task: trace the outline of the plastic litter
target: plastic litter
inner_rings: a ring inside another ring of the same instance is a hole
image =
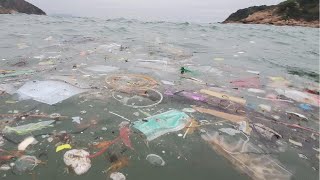
[[[237,87],[242,87],[259,88],[260,86],[260,81],[259,77],[251,77],[253,78],[248,78],[244,79],[234,80],[230,82],[231,84]]]
[[[19,151],[23,151],[31,144],[33,144],[37,142],[35,138],[33,137],[29,137],[25,138],[20,144],[19,142],[18,149]]]
[[[258,107],[264,112],[270,112],[271,110],[271,106],[263,104],[260,104]]]
[[[175,84],[173,82],[164,80],[161,80],[162,83],[166,85],[169,85],[174,86]]]
[[[303,159],[308,159],[307,156],[304,155],[299,153],[298,156]]]
[[[302,147],[302,143],[295,141],[291,139],[289,139],[289,142],[297,146]]]
[[[16,92],[16,88],[11,84],[0,84],[0,92],[3,91],[11,95],[15,94]]]
[[[229,160],[237,169],[245,173],[253,179],[266,180],[270,179],[274,179],[291,180],[292,173],[285,169],[282,164],[269,155],[265,154],[264,153],[263,149],[262,149],[250,142],[248,136],[246,140],[244,140],[240,137],[241,138],[232,138],[239,136],[220,135],[217,131],[212,130],[201,135],[204,140],[208,142],[212,149]]]
[[[100,149],[104,148],[108,146],[111,146],[109,145],[113,142],[111,141],[103,141],[101,142],[97,142],[96,144],[96,141],[93,145],[94,147]]]
[[[56,147],[56,152],[57,152],[67,149],[72,149],[71,145],[69,144],[64,144]]]
[[[221,58],[217,57],[213,59],[216,61],[223,61],[224,59],[225,58]]]
[[[86,91],[87,90],[77,88],[66,83],[65,83],[58,81],[31,81],[26,83],[16,92],[24,99],[28,99],[30,98],[40,102],[45,103],[51,105],[55,104],[71,97],[75,95]]]
[[[269,77],[270,80],[275,81],[286,81],[286,79],[282,77],[278,76],[273,76]]]
[[[247,121],[242,121],[238,122],[239,127],[238,125],[238,130],[244,132],[246,134],[250,134],[251,133],[251,129],[249,127],[249,123],[248,125]]]
[[[84,69],[97,72],[106,73],[108,73],[113,72],[119,70],[119,68],[117,67],[112,66],[98,65],[93,65],[95,66],[91,66]]]
[[[54,39],[52,38],[54,37],[50,36],[44,39],[46,41],[50,41]]]
[[[118,172],[114,172],[110,174],[110,178],[113,180],[126,180],[125,174],[124,176],[122,173]]]
[[[119,19],[107,23],[112,25],[110,35],[117,31],[121,32],[120,38],[99,38],[100,29],[105,29],[103,25],[95,28],[97,33],[61,33],[52,41],[43,41],[48,36],[34,36],[26,38],[18,33],[7,32],[8,36],[17,40],[0,43],[8,52],[3,54],[4,61],[1,61],[0,80],[0,165],[11,165],[2,167],[5,171],[11,167],[12,171],[0,173],[3,179],[20,179],[14,171],[32,175],[33,179],[43,178],[70,179],[94,179],[96,173],[106,173],[104,179],[148,179],[147,175],[165,173],[169,169],[151,167],[180,164],[184,164],[174,172],[181,179],[191,179],[195,177],[223,177],[227,179],[237,174],[228,168],[231,163],[250,178],[259,180],[280,179],[316,179],[319,160],[319,107],[319,83],[315,83],[316,79],[300,76],[288,73],[293,65],[298,66],[303,64],[292,61],[288,64],[275,56],[280,54],[263,57],[256,53],[240,52],[242,43],[236,43],[226,48],[217,46],[216,52],[210,53],[211,36],[208,29],[225,29],[214,25],[200,26],[186,23],[176,24],[172,34],[191,28],[201,33],[182,33],[174,40],[165,34],[156,32],[146,33],[146,37],[157,35],[156,42],[139,40],[139,35],[129,32],[135,29],[139,31],[134,21]],[[13,170],[16,160],[25,155],[34,156],[49,162],[45,168],[33,169],[34,165],[42,163],[31,158],[22,162],[31,161],[30,168],[33,172]],[[311,48],[307,58],[311,60],[307,67],[302,66],[297,69],[308,76],[319,77],[312,62],[318,54]],[[26,40],[28,46],[32,42],[38,43],[35,47],[13,53],[12,43]],[[224,158],[232,162],[227,164],[220,158],[210,158],[218,154],[202,149],[206,142]],[[83,178],[72,174],[63,174],[65,159],[69,159],[68,170],[75,169],[76,174],[84,174]],[[169,23],[138,23],[139,27],[144,24],[156,29]],[[225,168],[223,172],[216,173],[211,169],[220,165]],[[107,42],[111,39],[117,39],[125,44]],[[133,173],[136,168],[141,169],[140,177]],[[286,168],[295,170],[294,177]],[[285,77],[269,77],[264,75],[278,75]],[[54,120],[46,125],[41,121]],[[170,175],[158,178],[173,179]],[[261,58],[261,63],[251,60]],[[205,141],[199,143],[199,135]],[[60,20],[67,23],[68,19],[64,18]],[[292,154],[296,156],[294,160],[290,159]],[[9,20],[13,17],[5,17],[5,21]],[[119,26],[129,24],[129,28]],[[32,145],[36,140],[40,142],[36,145]],[[251,46],[248,39],[245,44]],[[128,165],[132,159],[132,168]],[[35,37],[42,37],[38,42]],[[232,50],[233,54],[225,55]],[[84,19],[90,23],[95,21]],[[184,39],[186,43],[178,43]],[[99,46],[103,41],[107,44]],[[232,58],[234,53],[238,58]],[[56,167],[56,171],[49,170]],[[45,26],[49,23],[40,23]]]
[[[13,172],[15,172],[17,174],[22,174],[26,172],[32,171],[40,162],[35,156],[23,156],[21,157],[15,161],[15,166],[13,168]]]
[[[135,95],[131,97],[116,97],[114,92],[112,93],[112,97],[124,105],[129,107],[136,108],[146,108],[155,106],[161,103],[163,99],[163,95],[158,90],[152,89],[145,89],[143,92],[143,94]],[[150,97],[151,92],[155,92],[159,96],[159,100],[155,102],[151,101],[153,102],[151,104],[143,105],[136,105],[135,101],[140,102],[142,102],[149,97]],[[131,104],[129,103],[130,101],[131,103]]]
[[[129,164],[129,158],[127,157],[120,157],[122,158],[118,158],[115,162],[114,161],[111,165],[107,170],[107,172],[116,172],[123,168],[128,166]]]
[[[240,116],[226,113],[218,111],[212,109],[208,109],[194,106],[193,108],[197,111],[203,113],[209,114],[215,116],[237,123],[242,121],[246,121],[246,117],[244,116]]]
[[[246,102],[246,100],[244,99],[232,96],[222,93],[216,92],[209,90],[201,89],[200,91],[201,93],[216,97],[221,99],[225,99],[241,104],[245,104]]]
[[[130,132],[130,130],[128,126],[129,125],[121,127],[119,129],[119,134],[121,139],[126,146],[133,150],[134,148],[133,149],[132,144],[129,136]]]
[[[185,138],[187,134],[193,134],[194,132],[195,131],[200,127],[199,122],[194,119],[190,119],[190,120],[186,126],[185,129],[186,129],[184,134],[183,137],[184,138]]]
[[[268,127],[264,126],[265,125],[258,123],[256,123],[252,125],[254,130],[256,130],[260,135],[269,140],[282,138],[282,137],[279,133]]]
[[[232,128],[220,128],[219,131],[226,133],[232,136],[236,135],[236,134],[240,133],[240,131]]]
[[[87,151],[80,149],[74,149],[67,151],[64,155],[63,159],[65,164],[72,167],[74,171],[77,175],[81,175],[85,173],[90,169],[91,165],[91,160],[86,156],[89,156],[89,154]]]
[[[248,93],[249,92],[263,94],[267,92],[264,90],[252,88],[247,89]]]
[[[115,89],[122,92],[126,92],[128,93],[134,91],[150,89],[154,89],[157,86],[158,82],[152,78],[148,76],[144,75],[136,74],[121,74],[117,75],[112,75],[106,78],[106,83],[114,89]]]
[[[147,154],[146,160],[150,163],[155,166],[165,166],[165,162],[159,155],[153,154],[149,154],[148,156]]]
[[[299,104],[299,106],[302,110],[307,111],[312,111],[313,109],[311,105],[307,104]]]
[[[3,137],[1,135],[0,137],[0,147],[4,145],[5,142]]]
[[[247,70],[246,72],[259,75],[261,73],[258,71]]]
[[[18,76],[31,74],[35,72],[34,70],[20,70],[18,71],[13,71],[6,73],[0,74],[0,78],[11,77],[13,77]]]
[[[118,114],[111,111],[109,111],[109,113],[119,117],[129,122],[132,121]]]
[[[104,141],[97,144],[96,147],[101,148],[101,150],[93,154],[86,156],[89,158],[95,158],[103,154],[109,147],[115,143],[120,139],[121,141],[121,136],[119,135],[118,137],[111,141]]]
[[[43,121],[35,123],[31,123],[24,125],[14,127],[6,126],[5,127],[3,130],[4,133],[11,133],[13,132],[17,134],[21,135],[29,133],[33,131],[40,130],[44,128],[46,128],[52,126],[51,124],[55,122],[55,120],[49,120],[47,121]]]
[[[178,93],[185,97],[192,100],[200,101],[205,102],[207,98],[203,95],[197,93],[182,91],[184,92],[180,92]],[[173,93],[172,95],[174,95]]]
[[[182,74],[189,73],[193,73],[193,71],[185,67],[181,67],[180,70],[181,75]]]
[[[287,111],[285,112],[289,115],[298,117],[299,119],[307,121],[309,119],[307,117],[301,114],[295,112]]]
[[[196,112],[193,108],[183,108],[182,111],[185,112],[191,113]]]
[[[6,164],[4,164],[0,166],[0,171],[7,171],[11,169],[12,168],[8,165]]]
[[[78,124],[80,124],[83,119],[82,118],[77,116],[78,117],[72,117],[72,122],[74,122]]]
[[[184,128],[188,122],[189,118],[189,116],[183,112],[181,112],[177,110],[171,110],[166,112],[159,114],[146,118],[143,120],[137,121],[133,123],[133,127],[137,129],[141,132],[146,136],[148,141],[150,141],[158,137],[167,133],[172,132],[178,131]]]
[[[287,97],[296,101],[304,103],[313,105],[319,107],[319,102],[317,98],[313,95],[303,92],[295,90],[287,89],[275,89],[275,90],[279,95],[283,95]]]
[[[55,61],[50,60],[48,61],[43,61],[38,63],[38,65],[43,66],[47,66],[56,64],[53,62]]]

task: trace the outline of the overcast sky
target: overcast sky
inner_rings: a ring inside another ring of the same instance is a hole
[[[266,5],[277,4],[284,0],[26,0],[42,9],[49,15],[60,14],[64,14],[76,16],[84,16],[104,18],[117,18],[121,17],[131,19],[138,19],[148,21],[154,20],[173,21],[205,22],[219,22],[224,20],[233,12],[241,8],[244,8],[255,5]]]

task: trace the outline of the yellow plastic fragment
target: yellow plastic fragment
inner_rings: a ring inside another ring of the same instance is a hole
[[[14,101],[8,100],[9,101],[5,101],[5,103],[10,104],[14,104],[18,101]]]
[[[194,109],[199,112],[202,113],[208,114],[218,117],[229,120],[229,121],[237,123],[243,121],[247,121],[246,117],[242,116],[235,115],[222,112],[211,109],[208,109],[200,107],[193,106],[193,110]]]
[[[56,147],[56,152],[58,152],[65,149],[72,149],[71,145],[69,144],[64,144]]]
[[[277,76],[275,77],[268,77],[273,81],[286,81],[283,77]]]
[[[241,104],[245,104],[246,102],[246,100],[245,99],[232,96],[222,93],[211,91],[212,90],[201,89],[200,92],[201,93],[216,97],[221,99],[225,99]]]
[[[217,57],[213,59],[216,61],[223,61],[224,59],[225,58]]]

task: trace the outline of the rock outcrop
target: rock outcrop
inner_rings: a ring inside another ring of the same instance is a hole
[[[46,15],[46,13],[37,7],[29,3],[24,0],[0,0],[0,14],[9,14],[18,13],[33,14],[42,15]]]
[[[315,27],[319,28],[319,0],[287,0],[277,5],[269,6],[255,6],[243,9],[241,9],[234,13],[229,16],[223,23],[233,23],[256,24],[266,24],[279,25],[298,26]]]

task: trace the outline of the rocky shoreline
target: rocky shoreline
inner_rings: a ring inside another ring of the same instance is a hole
[[[230,23],[253,24],[264,24],[282,26],[301,26],[306,27],[319,28],[319,19],[313,16],[310,18],[306,19],[304,14],[300,15],[296,15],[293,17],[289,15],[293,14],[294,13],[290,13],[291,9],[288,8],[283,11],[280,11],[280,3],[279,5],[271,6],[256,6],[238,10],[238,11],[230,15],[223,23]],[[299,8],[301,9],[300,5]]]
[[[42,15],[46,15],[46,13],[44,11],[37,7],[24,0],[0,0],[0,14],[13,14],[18,13],[33,14]]]

